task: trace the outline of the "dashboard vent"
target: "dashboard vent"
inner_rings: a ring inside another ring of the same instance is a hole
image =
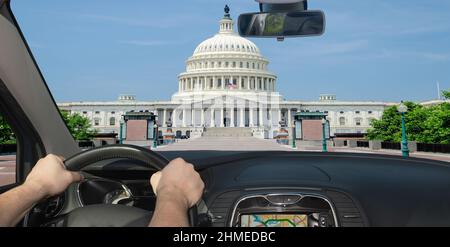
[[[339,226],[344,227],[363,227],[368,225],[364,221],[363,217],[360,211],[356,206],[351,198],[344,194],[339,192],[333,191],[327,191],[327,195],[331,200],[336,208],[338,218],[339,222]]]
[[[229,205],[233,205],[235,199],[240,197],[240,191],[229,191],[231,192],[226,192],[222,194],[221,194],[217,197],[209,208],[209,211],[212,215],[212,226],[215,227],[225,227],[228,219],[228,217],[231,213],[230,211],[232,210]]]

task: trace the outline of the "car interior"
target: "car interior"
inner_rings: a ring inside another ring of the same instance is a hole
[[[149,176],[162,169],[170,160],[181,157],[195,166],[205,184],[205,188],[201,201],[188,211],[190,226],[215,227],[245,227],[251,225],[250,216],[270,214],[295,215],[308,227],[431,226],[450,226],[450,168],[447,162],[417,158],[374,154],[320,152],[246,151],[154,151],[136,146],[122,144],[106,146],[82,151],[70,133],[62,118],[51,92],[15,18],[8,0],[0,0],[0,113],[13,128],[18,142],[16,184],[0,187],[1,193],[22,183],[38,159],[50,153],[56,153],[67,157],[65,164],[68,170],[82,172],[85,178],[82,182],[73,184],[62,194],[42,201],[32,208],[18,226],[22,227],[129,226],[147,226],[155,207],[156,197],[149,183]],[[307,32],[322,33],[324,28],[317,27],[318,12],[312,15],[313,21]],[[261,33],[262,36],[279,36],[281,33]],[[248,29],[242,28],[246,35],[257,35]],[[294,30],[283,35],[298,35]],[[242,23],[252,19],[244,16]]]

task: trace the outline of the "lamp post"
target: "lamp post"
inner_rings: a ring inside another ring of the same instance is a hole
[[[405,113],[406,113],[408,109],[406,105],[403,104],[403,100],[400,105],[397,107],[398,111],[401,115],[401,120],[402,136],[402,140],[401,142],[402,146],[401,151],[402,149],[402,156],[405,157],[409,157],[409,153],[408,144],[406,133],[405,118]]]
[[[157,148],[158,144],[157,145],[158,132],[157,127],[158,129],[158,125],[155,123],[153,127],[154,134],[153,135],[153,148]]]
[[[296,143],[296,123],[294,119],[293,124],[292,131],[293,129],[292,136],[292,148],[295,149],[297,148]]]
[[[119,138],[119,143],[122,144],[123,144],[123,127],[125,123],[125,122],[123,118],[121,118],[120,123]]]
[[[322,133],[323,131],[322,136],[322,150],[323,152],[327,152],[327,148],[326,137],[325,133],[326,129],[326,118],[323,118],[322,121]]]

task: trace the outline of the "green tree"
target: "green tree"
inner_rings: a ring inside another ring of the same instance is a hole
[[[0,118],[0,144],[15,144],[16,142],[16,140],[12,131],[9,125],[6,121],[1,115]]]
[[[444,96],[444,99],[450,99],[450,90],[443,90],[442,93],[443,98]]]
[[[71,114],[65,111],[61,111],[61,114],[68,127],[70,132],[74,138],[74,139],[79,140],[88,140],[92,139],[96,132],[92,127],[91,123],[90,123],[89,119],[77,113]]]
[[[426,107],[410,102],[405,103],[408,107],[408,111],[405,116],[406,125],[406,129],[408,140],[423,143],[435,143],[450,144],[450,103],[445,103]],[[371,140],[377,140],[397,142],[401,142],[401,116],[398,112],[396,106],[391,106],[385,110],[381,119],[372,121],[372,128],[368,130],[368,138]]]

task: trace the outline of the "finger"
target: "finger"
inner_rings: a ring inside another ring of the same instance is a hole
[[[78,182],[83,180],[83,177],[81,173],[77,172],[70,172],[72,179],[73,182]]]
[[[152,187],[153,191],[155,194],[156,196],[157,194],[157,188],[159,184],[159,182],[161,178],[162,173],[161,172],[157,172],[153,174],[150,179],[150,183]]]

